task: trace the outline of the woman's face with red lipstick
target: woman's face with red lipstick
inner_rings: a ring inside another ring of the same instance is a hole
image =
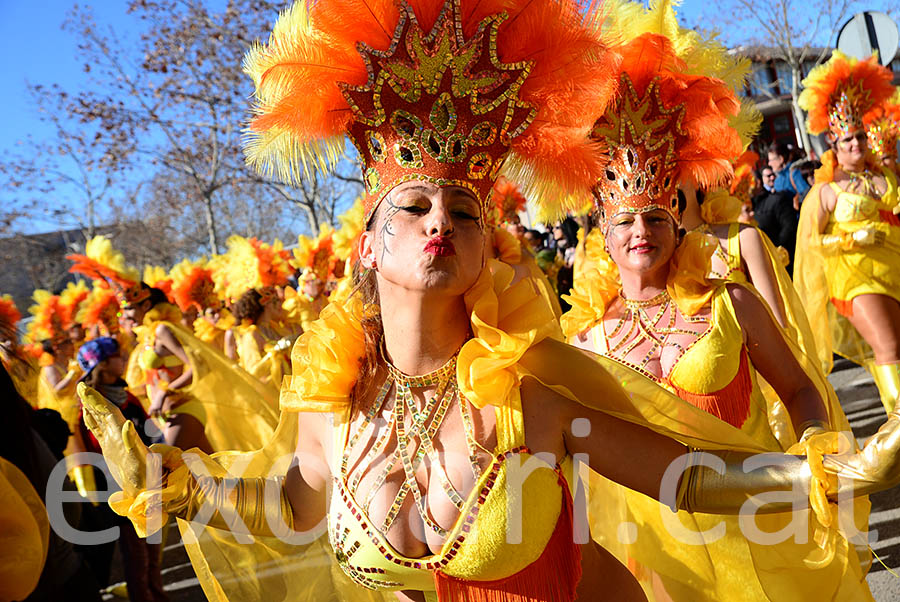
[[[649,272],[659,268],[672,258],[678,241],[676,227],[670,215],[660,208],[642,213],[632,213],[622,212],[612,217],[607,233],[607,246],[611,257],[620,269],[641,273]]]
[[[373,226],[363,234],[360,243],[360,258],[364,267],[375,268],[381,278],[401,287],[416,290],[439,288],[453,294],[462,294],[472,286],[480,273],[484,262],[485,236],[481,219],[480,203],[468,189],[455,186],[442,187],[423,181],[409,181],[395,187],[377,209]]]

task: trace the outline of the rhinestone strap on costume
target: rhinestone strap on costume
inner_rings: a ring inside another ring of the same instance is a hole
[[[619,294],[625,309],[612,331],[607,335],[609,355],[634,367],[639,371],[656,379],[664,376],[651,373],[646,366],[655,358],[659,358],[664,347],[673,347],[677,349],[679,357],[709,329],[699,332],[690,328],[691,324],[709,324],[708,318],[701,316],[690,316],[681,312],[665,291],[648,300],[636,300],[624,298],[620,290]],[[649,347],[641,359],[636,361],[629,357],[634,350],[648,343]],[[683,344],[670,338],[674,336],[683,336],[690,337],[690,342]]]
[[[441,462],[433,440],[454,400],[458,400],[473,474],[476,480],[481,476],[482,470],[478,461],[478,451],[485,449],[476,442],[473,420],[464,400],[460,400],[456,379],[456,353],[445,365],[425,375],[411,376],[404,374],[383,357],[388,375],[358,430],[353,434],[344,450],[341,465],[341,474],[350,494],[356,496],[364,470],[386,449],[392,436],[396,437],[396,449],[389,455],[384,466],[374,479],[361,506],[367,515],[371,504],[391,473],[399,464],[403,470],[403,481],[379,528],[384,533],[391,527],[409,494],[413,495],[415,506],[424,524],[437,535],[444,537],[448,534],[430,516],[425,498],[416,479],[416,472],[427,457],[445,493],[457,509],[463,509],[465,499],[453,486]],[[387,411],[387,422],[351,477],[349,463],[350,453],[379,416],[385,413],[388,395],[394,388],[393,407]],[[411,389],[434,387],[434,395],[427,399],[421,409],[417,408]]]

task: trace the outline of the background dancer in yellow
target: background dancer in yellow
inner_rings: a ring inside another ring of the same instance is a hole
[[[833,351],[867,367],[872,372],[886,410],[890,413],[900,396],[900,222],[896,175],[869,152],[863,116],[892,94],[891,72],[878,64],[876,57],[858,61],[836,50],[829,61],[813,70],[805,80],[799,103],[809,113],[808,128],[812,134],[826,132],[831,148],[822,157],[822,166],[816,173],[816,184],[809,192],[802,206],[798,232],[795,284],[815,328],[818,351],[823,364],[829,371]]]

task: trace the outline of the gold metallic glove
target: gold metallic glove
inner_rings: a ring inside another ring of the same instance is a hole
[[[146,488],[146,475],[149,450],[141,440],[132,422],[125,419],[118,407],[104,398],[95,390],[80,382],[76,390],[83,404],[83,417],[86,425],[92,432],[101,446],[103,454],[112,475],[126,495],[133,496]]]
[[[774,453],[756,454],[733,452],[714,452],[691,450],[689,460],[692,464],[703,458],[717,466],[690,465],[682,476],[675,501],[677,508],[688,511],[718,514],[739,514],[745,502],[752,496],[769,492],[790,492],[794,495],[784,495],[775,503],[766,502],[761,508],[749,507],[744,511],[762,513],[783,511],[807,503],[812,473],[806,456]],[[900,414],[893,412],[861,451],[841,454],[826,454],[823,458],[824,471],[831,477],[824,485],[828,499],[833,501],[846,496],[860,496],[891,488],[900,482]]]
[[[198,519],[213,527],[257,535],[290,535],[293,522],[292,509],[283,486],[283,479],[241,479],[194,475],[183,460],[181,450],[165,445],[153,445],[148,449],[140,439],[132,423],[124,418],[118,408],[95,391],[81,383],[77,391],[84,403],[85,422],[98,439],[113,476],[124,492],[124,502],[116,505],[115,509],[133,520],[141,533],[148,531],[146,516],[138,516],[149,510],[145,502],[148,471],[162,464],[161,490],[167,490],[174,485],[179,489],[174,495],[160,495],[163,515],[173,515],[189,520]],[[140,508],[134,516],[133,508]]]

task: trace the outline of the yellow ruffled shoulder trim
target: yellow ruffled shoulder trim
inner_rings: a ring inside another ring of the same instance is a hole
[[[703,203],[700,207],[702,220],[708,224],[721,224],[737,222],[741,212],[742,206],[740,200],[730,195],[729,191],[722,188],[720,188],[707,193]]]
[[[572,291],[563,297],[572,307],[561,318],[561,324],[564,335],[569,338],[587,330],[600,323],[610,304],[618,294],[620,286],[620,280],[618,268],[605,250],[603,237],[599,230],[592,230],[585,243],[583,265],[580,276],[575,280]]]
[[[667,291],[680,310],[687,315],[695,315],[700,309],[709,304],[717,285],[706,277],[712,256],[718,243],[710,234],[694,231],[686,234],[674,254],[670,267],[667,285]]]
[[[470,312],[473,337],[462,346],[457,363],[457,375],[460,391],[470,402],[479,407],[503,404],[520,377],[515,365],[530,347],[547,338],[562,338],[552,309],[532,278],[526,278],[512,285],[515,272],[509,265],[496,260],[489,260],[478,280],[465,295],[465,302]],[[293,375],[285,378],[281,393],[281,407],[283,411],[332,412],[341,413],[348,410],[351,402],[350,397],[365,350],[364,337],[361,322],[364,309],[356,296],[339,303],[330,303],[295,343],[292,353]]]
[[[174,305],[167,303],[160,303],[146,313],[144,317],[141,325],[134,328],[135,333],[140,344],[145,345],[151,340],[155,333],[158,324],[162,322],[173,323],[178,323],[182,316],[181,311]]]

